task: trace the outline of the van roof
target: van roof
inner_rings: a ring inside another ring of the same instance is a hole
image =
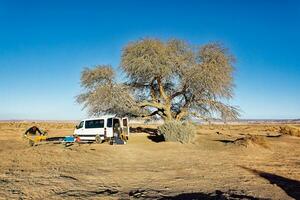
[[[101,115],[103,116],[99,116],[85,119],[84,119],[80,121],[92,120],[103,119],[114,118],[117,116],[115,115]]]

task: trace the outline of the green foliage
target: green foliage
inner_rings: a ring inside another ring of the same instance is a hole
[[[177,142],[184,143],[189,143],[194,139],[195,135],[195,129],[193,125],[188,123],[183,123],[179,121],[168,121],[166,122],[158,128],[159,132],[164,136],[165,141]]]

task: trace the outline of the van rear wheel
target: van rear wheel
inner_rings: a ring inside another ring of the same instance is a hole
[[[96,134],[95,141],[97,144],[101,144],[102,142],[102,140],[100,136],[98,134],[97,136]]]

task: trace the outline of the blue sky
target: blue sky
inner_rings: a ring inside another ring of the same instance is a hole
[[[213,41],[223,42],[237,58],[235,77],[236,88],[233,103],[242,109],[242,118],[300,118],[300,60],[300,3],[296,1],[211,1],[174,1],[157,1],[92,1],[88,0],[74,1],[30,1],[0,0],[0,119],[79,119],[86,116],[85,112],[81,110],[81,106],[75,103],[74,98],[81,90],[79,82],[81,70],[85,67],[101,64],[111,64],[117,68],[120,61],[121,49],[126,43],[145,37],[155,37],[165,40],[169,38],[177,38],[185,40],[192,44],[203,44]]]

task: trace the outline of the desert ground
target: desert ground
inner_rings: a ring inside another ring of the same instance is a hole
[[[76,144],[66,147],[61,144],[42,144],[30,147],[27,140],[22,138],[22,133],[32,125],[27,122],[2,122],[0,126],[0,199],[300,199],[300,137],[280,133],[280,127],[286,125],[276,124],[228,125],[204,125],[197,128],[198,133],[194,142],[190,144],[183,144],[171,142],[161,142],[161,138],[153,135],[155,125],[132,125],[132,132],[127,145],[91,144]],[[38,122],[37,126],[44,130],[48,129],[48,137],[72,135],[74,123]]]

